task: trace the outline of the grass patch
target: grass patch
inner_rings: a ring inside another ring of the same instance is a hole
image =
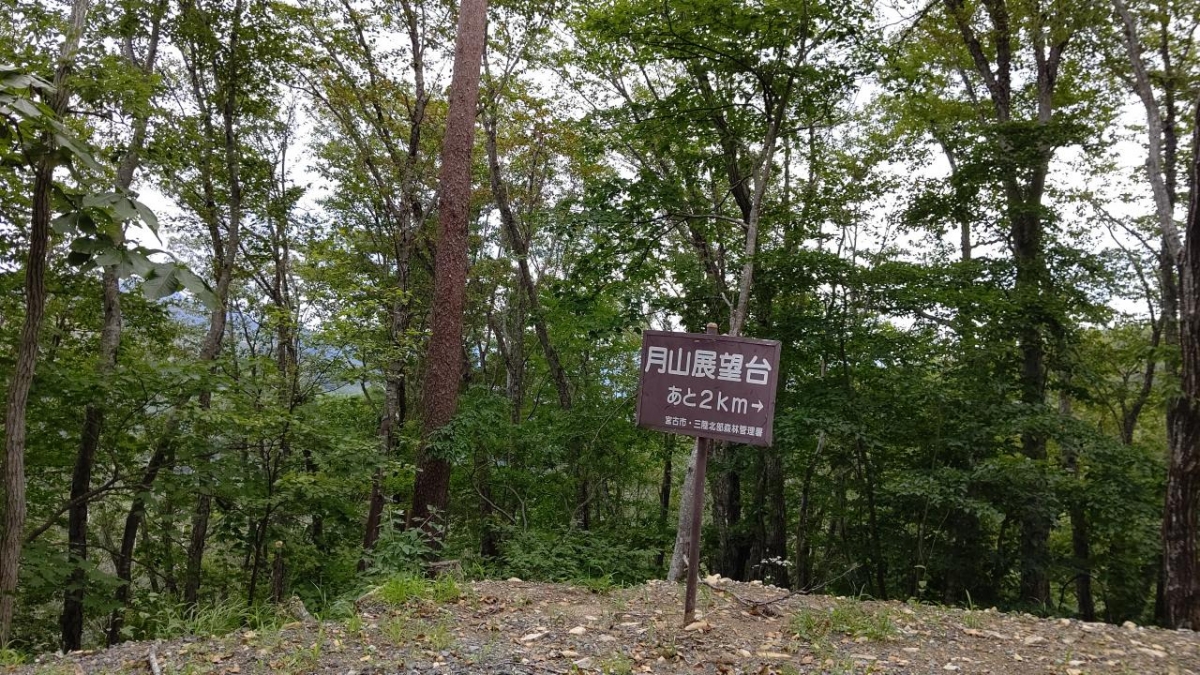
[[[606,575],[597,577],[587,577],[574,579],[570,582],[574,585],[585,588],[593,593],[600,595],[607,595],[617,586],[611,575]]]
[[[285,659],[285,671],[298,673],[305,672],[316,672],[319,666],[324,649],[325,635],[322,628],[311,645],[293,650]]]
[[[386,604],[394,606],[403,606],[415,601],[432,601],[438,603],[454,602],[462,597],[462,590],[452,577],[444,576],[431,580],[408,574],[399,574],[390,578],[374,592],[375,596]]]
[[[631,675],[633,671],[633,662],[627,657],[623,655],[617,655],[604,660],[600,664],[601,672],[607,675]]]
[[[126,614],[126,623],[122,632],[127,639],[137,640],[172,639],[185,636],[224,636],[243,628],[258,631],[276,630],[293,619],[274,605],[265,603],[250,606],[238,601],[225,601],[189,608],[185,605],[154,594],[146,594],[149,598],[143,599],[144,605],[131,608]]]
[[[962,616],[963,625],[968,628],[975,629],[979,629],[983,627],[983,622],[980,613],[972,610],[966,610]]]
[[[0,648],[0,667],[14,667],[24,664],[26,660],[25,655],[15,650],[4,648]]]
[[[424,643],[430,648],[438,651],[447,649],[455,643],[448,624],[443,621],[432,622],[403,615],[399,615],[388,620],[381,627],[383,633],[391,642],[397,645]]]
[[[791,623],[792,632],[797,638],[813,644],[824,642],[832,635],[837,634],[877,641],[885,640],[896,633],[896,628],[889,612],[882,607],[872,612],[857,602],[850,601],[836,603],[832,608],[825,610],[803,610],[793,617]]]

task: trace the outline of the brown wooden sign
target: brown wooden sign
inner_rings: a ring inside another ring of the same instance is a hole
[[[777,341],[715,335],[656,331],[644,331],[641,357],[637,420],[639,426],[690,436],[712,438],[754,445],[771,445],[773,432],[772,428],[781,344]]]

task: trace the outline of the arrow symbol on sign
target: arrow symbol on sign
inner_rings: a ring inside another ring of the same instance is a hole
[[[764,405],[760,400],[751,406],[751,407],[755,408],[757,411],[761,412],[764,407]]]

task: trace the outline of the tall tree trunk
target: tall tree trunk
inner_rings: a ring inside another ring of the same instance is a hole
[[[284,602],[285,590],[285,572],[284,549],[283,541],[276,541],[273,545],[274,550],[273,555],[271,585],[271,601],[276,604],[281,604]]]
[[[495,511],[491,486],[490,469],[490,461],[486,452],[481,450],[476,452],[475,463],[475,478],[480,499],[479,506],[481,527],[480,546],[480,555],[486,559],[494,559],[500,555],[499,543],[500,539],[494,519]]]
[[[372,475],[371,489],[368,499],[368,510],[364,528],[363,545],[363,556],[359,559],[358,568],[360,572],[367,570],[370,566],[370,558],[367,554],[373,550],[378,541],[381,530],[382,513],[385,503],[385,498],[382,491],[383,471],[380,467]],[[381,438],[388,438],[388,436],[381,433]]]
[[[1020,355],[1019,382],[1021,402],[1032,412],[1046,407],[1045,344],[1047,334],[1062,330],[1048,310],[1046,294],[1052,292],[1044,250],[1041,208],[1053,146],[1045,141],[1018,153],[1025,157],[1023,165],[1006,167],[1001,177],[1016,275],[1013,295],[1023,321],[1016,329]],[[1012,119],[1012,66],[1015,23],[1010,15],[1007,0],[993,0],[982,5],[988,19],[984,24],[975,20],[973,14],[981,9],[974,6],[968,8],[964,0],[942,0],[949,17],[953,21],[970,56],[976,72],[988,91],[1002,150],[1009,151],[1025,142],[1020,137],[1007,137]],[[1040,476],[1020,516],[1020,592],[1022,600],[1046,606],[1050,601],[1049,575],[1052,498],[1046,476]],[[1034,12],[1029,30],[1036,88],[1035,123],[1042,128],[1050,124],[1054,115],[1054,96],[1065,49],[1079,27],[1072,15],[1058,16]],[[1027,428],[1021,433],[1022,453],[1045,472],[1046,436],[1034,428]],[[986,26],[983,41],[977,32],[979,25]],[[1047,26],[1046,21],[1061,21],[1059,25]],[[984,49],[994,49],[994,61]]]
[[[0,541],[0,645],[8,644],[15,610],[16,592],[26,516],[25,475],[26,407],[35,372],[41,327],[47,298],[45,275],[49,247],[51,210],[50,198],[56,161],[50,154],[55,142],[49,135],[43,139],[47,148],[35,166],[28,255],[25,270],[25,315],[19,339],[14,371],[9,381],[5,420],[5,442],[3,464],[4,510],[3,531]],[[90,4],[90,0],[75,0],[71,9],[70,24],[61,48],[50,107],[57,119],[66,113],[70,92],[66,81],[74,66],[74,58],[83,33]]]
[[[346,89],[353,92],[358,114],[375,138],[368,139],[341,101],[334,103],[335,97],[318,96],[327,111],[340,122],[341,130],[351,140],[379,195],[377,206],[385,218],[378,219],[390,227],[384,234],[392,245],[389,275],[394,275],[396,298],[385,308],[390,320],[390,338],[397,350],[406,350],[411,339],[408,334],[411,312],[406,298],[409,291],[409,268],[416,228],[421,225],[427,210],[420,197],[421,184],[418,169],[425,115],[430,98],[425,86],[424,61],[426,32],[423,23],[425,14],[416,12],[410,0],[400,0],[404,29],[409,37],[413,95],[404,97],[408,118],[398,121],[384,101],[392,95],[361,14],[349,0],[341,0],[345,21],[352,31],[357,52],[352,53],[367,79],[365,83],[359,81],[356,73],[341,65],[347,50],[325,39],[321,43],[335,65]],[[386,461],[395,450],[399,433],[407,414],[407,361],[394,356],[383,363],[385,398],[378,429],[381,461]],[[386,498],[382,491],[383,474],[381,469],[373,476],[363,534],[363,554],[358,563],[359,570],[366,569],[370,561],[369,553],[380,537]],[[392,168],[390,173],[376,158],[376,142],[382,147]],[[394,129],[408,127],[407,149],[398,144]],[[402,501],[402,495],[394,492],[391,499],[396,505]]]
[[[1018,345],[1021,355],[1021,400],[1031,411],[1044,408],[1046,395],[1045,354],[1042,328],[1035,317],[1040,315],[1041,296],[1047,276],[1043,255],[1042,226],[1040,219],[1035,213],[1025,214],[1011,214],[1013,246],[1017,270],[1014,292],[1024,309],[1025,321],[1018,334]],[[1021,513],[1020,564],[1020,596],[1023,601],[1045,606],[1051,599],[1049,578],[1050,558],[1049,538],[1052,522],[1045,481],[1040,477]],[[1047,438],[1041,431],[1027,429],[1021,433],[1022,454],[1040,465],[1047,459]],[[1010,197],[1010,210],[1031,208],[1018,197]]]
[[[978,558],[983,542],[983,535],[979,517],[972,511],[954,512],[949,527],[951,537],[947,559],[947,567],[942,595],[942,603],[949,605],[956,604],[963,599],[964,592],[969,593],[974,601],[979,602],[979,586],[984,580],[977,578],[973,571],[978,568]],[[919,581],[915,591],[920,592]]]
[[[818,435],[816,447],[806,469],[801,489],[801,499],[797,523],[796,564],[796,576],[795,588],[803,590],[810,589],[813,585],[813,569],[811,531],[821,528],[818,521],[815,529],[811,523],[811,508],[812,482],[826,443],[826,435],[822,430]],[[823,361],[821,368],[823,376],[825,367]]]
[[[860,478],[863,482],[868,510],[868,540],[870,545],[872,569],[876,588],[877,598],[881,600],[888,600],[888,593],[886,580],[887,574],[886,559],[883,554],[876,501],[876,481],[874,471],[864,443],[861,439],[857,439],[855,443],[860,471]]]
[[[82,564],[87,558],[87,527],[89,503],[83,496],[89,491],[91,476],[102,433],[106,408],[104,400],[95,400],[86,405],[80,448],[73,473],[71,499],[75,504],[68,513],[68,539],[71,556],[75,563],[67,583],[61,620],[63,650],[79,650],[82,646],[86,573]],[[106,266],[102,276],[103,316],[96,375],[102,380],[115,368],[122,329],[120,293],[116,266]],[[147,134],[148,114],[135,114],[131,139],[117,172],[116,187],[119,192],[127,191],[131,186],[140,161]],[[139,68],[148,79],[154,72],[161,25],[167,2],[159,0],[152,13],[148,46],[140,64],[134,56],[132,35],[127,37],[123,49],[124,59]]]
[[[1169,459],[1163,529],[1165,618],[1169,627],[1200,629],[1200,188],[1200,126],[1194,126],[1192,144],[1191,183],[1193,187],[1189,195],[1185,242],[1180,275],[1180,314],[1181,388],[1170,407]],[[1193,121],[1200,125],[1200,106]]]
[[[498,157],[495,111],[484,114],[483,124],[486,135],[486,147],[492,191],[501,219],[501,223],[517,263],[520,287],[525,296],[538,340],[555,384],[560,406],[564,411],[572,408],[572,398],[568,379],[557,351],[550,339],[546,321],[529,263],[529,235],[524,230],[510,204],[507,188],[502,175]]]
[[[680,506],[677,525],[677,535],[666,579],[673,583],[679,582],[684,576],[687,562],[686,558],[690,545],[690,533],[691,511],[694,500],[694,482],[693,478],[699,449],[704,445],[703,441],[697,439],[690,454],[680,491]]]
[[[769,448],[765,470],[766,474],[767,503],[765,554],[766,558],[771,561],[766,579],[778,587],[790,587],[790,580],[786,562],[788,558],[787,549],[787,509],[783,457],[776,448]]]
[[[793,80],[789,78],[783,94],[768,112],[767,129],[762,152],[749,176],[743,176],[739,167],[738,146],[721,112],[714,113],[713,121],[720,133],[731,191],[739,205],[746,228],[743,265],[739,276],[737,300],[731,314],[728,336],[740,336],[749,310],[749,297],[753,282],[754,268],[763,200],[770,181],[778,136],[793,89]],[[723,523],[722,518],[740,516],[740,505],[727,501],[740,497],[740,490],[735,489],[739,478],[735,473],[721,477],[722,484],[714,485],[714,518],[720,531],[730,532],[737,521]],[[681,493],[679,529],[677,533],[668,580],[677,572],[676,560],[682,561],[688,549],[687,514],[691,513],[693,494],[686,486],[690,483],[690,473],[696,462],[696,453],[701,444],[697,443],[689,460],[689,476]],[[692,71],[693,80],[712,105],[713,97],[707,75],[697,68]],[[736,552],[722,550],[718,557],[728,561],[736,557]],[[717,447],[713,454],[720,458],[725,444],[713,442]],[[722,546],[732,545],[732,537],[722,537]],[[713,110],[720,111],[721,107],[713,104]],[[728,500],[719,505],[715,502],[720,499]],[[747,188],[753,185],[752,194]]]
[[[133,497],[124,524],[123,533],[119,550],[114,557],[115,573],[118,583],[115,593],[116,606],[111,614],[107,634],[107,645],[111,646],[121,641],[125,609],[129,602],[131,594],[132,570],[132,560],[138,531],[144,518],[149,492],[162,468],[168,464],[173,454],[173,442],[179,426],[177,415],[172,415],[143,473]]]
[[[1179,300],[1180,294],[1180,272],[1164,238],[1159,258],[1160,266],[1159,274],[1162,300],[1162,340],[1171,354],[1177,352],[1180,344]],[[1161,533],[1164,544],[1163,555],[1159,556],[1158,571],[1155,584],[1155,621],[1162,626],[1171,626],[1172,622],[1168,618],[1166,589],[1166,515],[1164,510],[1164,527]],[[1166,429],[1168,456],[1169,461],[1171,450],[1179,443],[1174,436],[1177,430],[1175,406],[1168,404],[1166,408]],[[1180,381],[1180,365],[1175,359],[1167,358],[1164,364],[1165,375],[1169,382],[1177,383]]]
[[[713,522],[717,531],[718,549],[715,570],[723,576],[737,580],[745,580],[745,566],[748,556],[748,550],[743,537],[738,530],[742,517],[742,492],[740,471],[725,466],[735,460],[727,444],[714,442],[714,458],[720,469],[711,479]]]
[[[25,276],[25,318],[19,343],[15,370],[9,382],[8,399],[5,422],[6,436],[4,474],[5,501],[3,538],[0,542],[0,644],[6,644],[9,639],[16,598],[17,573],[21,557],[23,531],[26,515],[24,457],[25,443],[25,411],[36,364],[40,329],[46,301],[45,270],[49,239],[50,195],[53,167],[49,160],[43,160],[36,171],[33,198],[33,222],[30,231],[30,244]]]
[[[226,177],[228,220],[228,244],[220,270],[225,287],[223,295],[218,295],[222,307],[213,313],[214,320],[210,324],[210,334],[214,328],[216,316],[220,315],[220,330],[224,331],[229,285],[232,280],[233,266],[239,240],[242,211],[242,185],[240,175],[241,158],[237,130],[239,67],[240,32],[243,16],[243,0],[237,0],[234,6],[229,36],[227,69],[221,104],[224,158]],[[187,605],[194,607],[198,597],[203,557],[207,541],[207,530],[212,504],[211,486],[202,486],[193,519],[185,577],[184,600]],[[199,396],[200,407],[206,411],[211,405],[211,391],[200,391]],[[199,87],[194,85],[198,105],[208,105],[199,94]],[[217,241],[214,241],[214,256],[222,252]],[[199,66],[193,63],[191,67],[195,69]],[[214,76],[219,76],[214,67]]]
[[[512,208],[500,166],[497,145],[497,125],[494,108],[483,115],[490,180],[493,194],[509,246],[517,262],[519,285],[534,326],[535,332],[557,392],[560,409],[568,413],[574,407],[569,381],[559,355],[550,338],[546,320],[529,262],[530,236]],[[581,529],[590,529],[590,486],[581,466],[582,450],[580,439],[573,435],[568,441],[569,460],[574,473],[576,498],[575,509]],[[510,343],[510,349],[516,348]]]
[[[766,502],[768,493],[769,469],[764,447],[757,450],[755,459],[757,466],[751,467],[750,474],[757,474],[750,511],[753,521],[749,538],[749,547],[748,564],[745,580],[766,580],[769,572],[767,549],[767,509]]]
[[[385,447],[384,457],[390,457],[401,445],[401,433],[407,417],[407,363],[401,359],[394,359],[385,370],[388,374],[385,383],[385,413],[390,421],[386,435],[381,437]],[[406,305],[400,309],[401,313],[398,320],[393,323],[393,334],[397,344],[406,339],[411,319],[411,315]],[[397,509],[403,508],[403,495],[397,492],[392,495],[392,501]],[[394,526],[398,529],[403,529],[404,523],[396,519]],[[407,289],[407,279],[399,287]]]
[[[463,366],[462,359],[463,318],[468,260],[468,227],[471,189],[471,161],[482,55],[486,36],[487,0],[465,0],[460,4],[452,79],[440,177],[439,234],[435,256],[434,298],[432,313],[432,332],[426,357],[425,380],[422,387],[423,407],[423,444],[418,454],[412,506],[407,522],[425,529],[439,541],[441,533],[436,520],[443,518],[449,501],[450,464],[447,459],[430,452],[429,438],[448,423],[456,411]]]
[[[1089,528],[1083,501],[1080,497],[1076,496],[1071,499],[1068,509],[1072,535],[1072,545],[1075,571],[1076,575],[1075,582],[1078,613],[1081,620],[1094,621],[1096,616],[1092,588],[1092,577]],[[1062,444],[1062,461],[1065,472],[1077,482],[1081,481],[1078,459],[1079,449],[1074,441],[1068,440]],[[1070,398],[1065,391],[1059,394],[1059,411],[1065,422],[1072,416]]]
[[[263,560],[266,554],[265,550],[266,538],[272,512],[268,509],[261,519],[255,522],[253,529],[253,537],[251,549],[252,553],[252,562],[250,566],[250,574],[247,592],[247,602],[251,605],[255,604],[259,579],[263,566]]]
[[[1200,129],[1194,129],[1192,144],[1193,154],[1185,241],[1180,235],[1174,219],[1176,144],[1174,97],[1175,80],[1165,39],[1170,16],[1163,17],[1163,50],[1168,92],[1165,121],[1144,60],[1137,22],[1123,0],[1111,0],[1122,22],[1126,49],[1133,76],[1134,90],[1141,100],[1147,116],[1148,146],[1148,174],[1166,254],[1162,266],[1164,333],[1168,345],[1177,338],[1181,354],[1180,389],[1167,408],[1168,470],[1162,535],[1163,547],[1160,605],[1161,619],[1167,627],[1200,627],[1200,562],[1197,549],[1200,535],[1200,198],[1196,190],[1200,161],[1195,154],[1200,144]],[[1173,315],[1166,303],[1176,301],[1179,309],[1178,330],[1171,330]],[[1178,273],[1178,293],[1169,281]]]
[[[70,497],[73,505],[68,512],[68,535],[69,557],[72,567],[64,592],[64,604],[60,620],[62,649],[66,651],[81,650],[84,615],[84,604],[87,576],[84,564],[87,559],[87,534],[89,504],[86,495],[91,486],[91,477],[103,427],[104,403],[100,400],[89,403],[86,407],[80,448],[73,471]],[[121,329],[120,293],[115,268],[105,268],[103,275],[103,326],[101,334],[97,376],[103,380],[115,367]]]
[[[199,590],[201,584],[203,555],[206,546],[209,522],[212,504],[212,493],[207,489],[201,487],[193,517],[185,570],[183,596],[184,604],[193,609],[197,606]]]
[[[298,353],[300,348],[297,335],[298,313],[292,295],[291,248],[289,229],[291,203],[289,199],[287,154],[291,135],[285,133],[280,145],[279,161],[276,166],[277,178],[272,199],[279,207],[278,212],[271,220],[271,252],[274,264],[274,273],[270,285],[263,289],[268,292],[276,311],[276,363],[279,379],[278,404],[286,416],[279,431],[276,467],[268,466],[269,494],[273,495],[280,465],[285,465],[292,453],[292,417],[297,407],[303,402],[300,390]],[[306,444],[302,449],[303,468],[309,475],[316,474],[318,470],[310,448]],[[322,517],[319,511],[311,515],[313,542],[319,549],[321,545]],[[281,560],[282,551],[277,551],[276,557]]]
[[[404,364],[400,359],[393,359],[385,366],[384,379],[384,405],[380,420],[378,434],[381,458],[385,460],[391,457],[398,446],[400,431],[406,416],[406,408]],[[373,474],[363,538],[363,554],[358,563],[358,571],[365,571],[370,565],[369,554],[378,542],[383,524],[383,512],[387,501],[383,491],[384,469],[380,468]],[[393,340],[400,340],[407,329],[407,309],[401,305],[406,301],[397,298],[390,307]]]

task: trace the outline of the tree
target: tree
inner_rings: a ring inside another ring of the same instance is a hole
[[[694,254],[703,279],[701,288],[688,294],[685,321],[697,330],[711,319],[726,325],[728,335],[741,335],[749,324],[752,287],[770,189],[777,169],[777,149],[786,143],[791,124],[827,121],[850,82],[846,66],[853,67],[853,46],[863,28],[861,10],[842,2],[769,3],[753,7],[734,7],[721,0],[668,7],[621,1],[594,8],[583,25],[598,77],[623,105],[628,125],[623,147],[628,159],[638,167],[647,190],[648,209],[680,229]],[[741,517],[740,474],[720,461],[714,484],[714,517],[721,540],[717,571],[736,578],[742,578],[749,549],[735,540],[734,531]],[[698,443],[684,480],[678,533],[668,579],[676,579],[681,572],[691,505],[690,478]]]
[[[438,213],[439,231],[435,254],[431,335],[427,351],[422,397],[424,442],[418,455],[412,505],[408,518],[408,524],[435,534],[449,502],[450,462],[438,453],[436,433],[448,423],[456,410],[462,371],[463,308],[466,288],[467,260],[467,229],[469,217],[471,186],[471,161],[482,55],[486,38],[487,0],[467,0],[460,5],[445,138],[443,142]]]
[[[61,620],[63,650],[68,651],[81,649],[84,618],[84,602],[87,574],[83,563],[88,557],[88,515],[92,473],[103,430],[106,407],[103,399],[89,403],[85,411],[81,440],[72,479],[68,528],[70,552],[76,563],[67,584]],[[105,265],[103,272],[103,326],[100,338],[97,376],[102,379],[109,375],[115,367],[121,338],[122,322],[118,265]],[[166,0],[159,0],[152,9],[146,47],[140,59],[134,53],[134,35],[132,31],[123,36],[122,55],[131,67],[136,68],[149,80],[154,72],[162,21],[166,10]],[[149,114],[135,111],[132,134],[117,172],[116,187],[118,192],[129,192],[145,146]],[[115,244],[123,245],[123,237],[117,237]]]
[[[1038,3],[1028,8],[1011,5],[1004,0],[988,0],[975,7],[960,0],[944,0],[945,17],[957,33],[974,72],[966,85],[973,95],[978,82],[986,92],[988,105],[976,102],[979,114],[988,116],[987,132],[995,155],[994,164],[1002,195],[1015,272],[1012,294],[1019,317],[1015,326],[1019,354],[1019,400],[1032,413],[1045,409],[1047,390],[1047,345],[1057,343],[1064,329],[1061,318],[1054,316],[1050,270],[1047,264],[1044,199],[1051,158],[1056,148],[1070,141],[1071,129],[1056,117],[1061,72],[1069,44],[1090,18],[1087,9],[1068,2],[1055,3],[1052,11]],[[1053,517],[1052,496],[1043,489],[1032,497],[1021,516],[1021,598],[1042,605],[1050,601],[1049,566],[1049,538]],[[1046,435],[1031,425],[1021,433],[1021,453],[1031,461],[1041,463],[1047,459]],[[1031,63],[1032,97],[1013,86],[1014,68],[1025,62]],[[1016,59],[1023,40],[1030,52],[1030,59]]]
[[[12,624],[26,513],[25,492],[25,450],[26,406],[38,358],[39,339],[46,302],[45,271],[50,238],[51,202],[54,174],[58,161],[54,148],[63,138],[45,130],[41,139],[46,147],[35,161],[33,184],[32,210],[25,273],[25,313],[17,357],[17,367],[9,382],[5,420],[5,438],[3,482],[5,494],[3,532],[0,541],[0,645],[8,643]],[[49,114],[54,119],[61,119],[65,113],[71,96],[68,80],[74,66],[74,58],[84,31],[91,2],[87,0],[75,0],[72,5],[68,29],[63,41],[55,73],[53,89],[49,90]]]
[[[325,207],[345,219],[347,251],[378,280],[383,336],[381,346],[364,351],[364,365],[382,370],[384,393],[378,428],[380,447],[378,467],[373,477],[363,532],[363,556],[358,565],[363,570],[369,565],[368,555],[380,537],[384,516],[386,465],[398,461],[404,426],[409,417],[409,390],[416,343],[414,336],[422,318],[416,289],[422,285],[424,268],[432,265],[424,249],[424,231],[434,202],[432,130],[441,123],[436,81],[427,82],[426,61],[434,57],[437,42],[431,34],[433,22],[424,9],[402,1],[399,20],[407,40],[407,53],[379,51],[374,36],[387,31],[393,17],[384,7],[373,13],[356,10],[346,1],[303,20],[321,48],[309,57],[311,62],[299,75],[305,87],[340,133],[326,141],[326,165],[339,176],[344,188],[356,192],[356,199],[328,198]],[[334,17],[343,17],[349,28],[339,31],[329,25]]]
[[[1179,392],[1167,406],[1168,472],[1162,534],[1164,619],[1167,627],[1200,627],[1200,203],[1195,186],[1200,174],[1200,107],[1193,132],[1190,177],[1193,187],[1189,198],[1184,233],[1180,233],[1175,221],[1176,134],[1177,114],[1176,101],[1179,78],[1172,60],[1172,11],[1159,7],[1161,68],[1163,76],[1164,103],[1158,102],[1144,54],[1138,21],[1124,0],[1111,0],[1121,26],[1134,89],[1146,112],[1148,150],[1147,173],[1152,190],[1157,223],[1163,241],[1164,266],[1160,279],[1164,298],[1173,298],[1178,304],[1178,344],[1182,355]],[[1164,307],[1172,331],[1175,327],[1175,307]]]
[[[183,197],[181,201],[198,217],[208,238],[208,257],[213,280],[206,330],[198,346],[196,360],[204,369],[212,369],[221,353],[226,336],[232,287],[241,249],[243,205],[241,121],[249,101],[268,87],[270,76],[247,65],[256,57],[277,44],[271,26],[272,16],[256,4],[248,8],[242,0],[236,0],[231,7],[185,3],[173,36],[183,56],[184,90],[196,107],[196,117],[180,119],[189,134],[186,138],[198,157],[185,161],[181,153],[167,156],[181,164],[170,169]],[[203,410],[211,408],[212,390],[204,383],[175,397],[162,429],[142,470],[124,520],[120,546],[113,556],[118,582],[115,607],[109,622],[107,638],[110,645],[123,640],[124,613],[131,597],[133,555],[151,491],[160,473],[175,462],[185,406],[195,397]],[[195,603],[200,581],[200,567],[206,540],[212,495],[205,485],[199,489],[190,533],[184,597]],[[257,65],[270,66],[274,61],[258,57]],[[246,39],[248,21],[253,28],[253,40]]]

